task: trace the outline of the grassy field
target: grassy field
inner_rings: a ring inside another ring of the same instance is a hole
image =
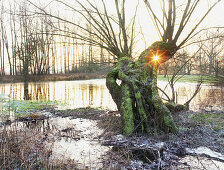
[[[181,78],[177,81],[180,82],[190,82],[195,83],[199,82],[201,78],[200,75],[178,75],[177,78]],[[217,78],[214,76],[202,76],[202,82],[205,83],[217,83],[219,82],[218,78]],[[161,81],[168,81],[168,79],[169,77],[169,81],[171,79],[172,75],[169,75],[168,77],[164,77],[164,75],[158,75],[158,80]]]
[[[0,96],[0,122],[3,121],[3,122],[8,120],[10,117],[10,115],[14,117],[14,119],[15,119],[21,116],[26,116],[30,114],[30,113],[34,113],[41,110],[53,108],[60,104],[61,105],[65,104],[64,103],[55,101],[39,101],[21,100],[11,100],[8,98],[4,98]]]
[[[213,112],[209,113],[210,112],[206,113],[200,113],[200,112],[196,114],[192,116],[191,115],[191,119],[192,121],[197,123],[198,124],[205,125],[209,125],[215,130],[220,130],[224,128],[224,114],[223,114],[224,112],[212,113]]]

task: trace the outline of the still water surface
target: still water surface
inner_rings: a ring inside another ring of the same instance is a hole
[[[100,107],[106,109],[115,110],[117,109],[115,104],[113,101],[105,84],[105,79],[94,79],[90,80],[68,81],[37,82],[28,84],[28,96],[30,100],[47,101],[59,101],[68,104],[71,108],[88,107]],[[194,110],[207,108],[211,109],[215,109],[219,108],[223,109],[224,103],[224,88],[215,86],[212,86],[204,84],[201,89],[197,96],[193,99],[190,105],[190,109]],[[24,83],[12,83],[10,84],[0,84],[0,94],[8,95],[11,99],[18,100],[23,100],[24,96]],[[176,83],[175,87],[177,94],[177,102],[181,104],[185,103],[192,95],[196,88],[197,84],[193,83]],[[159,81],[158,84],[160,88],[164,89],[168,82],[163,81]],[[166,88],[166,93],[171,94],[170,88]]]

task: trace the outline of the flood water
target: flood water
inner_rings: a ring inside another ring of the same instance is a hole
[[[24,88],[24,84],[22,83],[0,84],[0,94],[6,95],[15,100],[24,100],[24,92],[25,91],[29,95],[25,95],[29,100],[48,101],[58,101],[64,103],[73,108],[86,107],[100,107],[104,109],[117,110],[115,103],[113,101],[105,84],[105,79],[93,79],[91,80],[67,81],[38,82],[34,82],[30,83],[29,82],[27,92]],[[190,105],[190,109],[194,110],[201,109],[223,109],[224,103],[224,88],[215,86],[208,85],[204,84],[201,89],[197,96],[193,99]],[[193,83],[176,83],[175,87],[177,96],[177,102],[181,104],[185,103],[193,94],[196,88],[197,84]],[[159,81],[158,84],[160,88],[164,89],[167,83],[168,82],[163,81]],[[166,93],[171,94],[170,88],[166,88]]]
[[[41,141],[45,141],[44,145],[46,150],[51,150],[51,155],[49,160],[53,162],[58,162],[72,159],[77,163],[78,168],[82,169],[86,166],[91,167],[93,169],[99,169],[103,167],[103,158],[107,153],[111,151],[111,147],[101,145],[101,140],[99,137],[103,133],[103,129],[100,129],[97,125],[97,121],[92,120],[68,117],[57,117],[51,116],[51,118],[41,125],[41,129],[44,130],[44,134],[40,131]],[[8,96],[10,100],[23,100],[25,95],[29,100],[48,101],[58,101],[66,104],[69,108],[90,107],[100,107],[105,109],[116,110],[116,106],[112,99],[106,86],[105,79],[95,79],[91,80],[71,81],[40,82],[29,83],[27,89],[24,88],[24,84],[22,83],[0,84],[0,96]],[[191,101],[190,109],[194,110],[201,109],[224,109],[224,90],[222,87],[212,86],[204,84],[196,97]],[[188,169],[189,165],[198,169],[199,165],[202,170],[205,166],[208,169],[222,169],[224,162],[212,161],[202,158],[189,156],[180,160],[184,163],[186,162],[190,164],[177,169]],[[183,104],[192,96],[196,88],[197,84],[193,83],[176,83],[175,87],[177,94],[177,102]],[[206,148],[199,149],[191,151],[204,153],[205,150],[211,154],[223,159],[223,156]],[[161,89],[165,88],[168,82],[161,81],[157,83]],[[166,91],[170,96],[171,92],[167,87]],[[38,114],[50,114],[50,113],[44,111]],[[32,130],[31,132],[32,136],[36,136]],[[52,128],[45,128],[46,125]],[[25,91],[29,94],[24,95]],[[33,130],[30,127],[26,129]],[[50,130],[47,133],[45,129]],[[41,140],[43,136],[45,140]],[[0,104],[0,111],[1,109],[1,102]],[[23,126],[24,127],[23,123],[20,122]]]

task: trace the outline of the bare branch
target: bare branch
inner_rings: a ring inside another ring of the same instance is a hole
[[[104,0],[100,0],[103,6],[103,15],[100,11],[96,4],[92,4],[89,0],[86,0],[90,8],[89,8],[82,3],[80,1],[76,0],[77,4],[81,7],[81,11],[60,0],[54,0],[60,3],[71,9],[81,15],[86,22],[89,23],[92,29],[86,28],[80,24],[75,23],[55,15],[49,13],[44,10],[33,3],[29,0],[26,0],[35,7],[41,11],[37,14],[47,15],[58,20],[65,22],[74,26],[84,32],[74,33],[70,32],[68,33],[81,40],[85,40],[106,49],[111,53],[119,58],[123,56],[131,56],[133,45],[135,22],[137,7],[134,15],[134,19],[132,23],[131,29],[130,46],[129,43],[129,38],[126,31],[127,29],[125,22],[125,0],[122,1],[121,10],[119,9],[118,0],[114,0],[115,2],[117,13],[119,28],[122,34],[116,35],[114,31],[114,26],[112,22],[117,23],[115,20],[108,15],[106,6]],[[67,31],[59,29],[62,31]]]
[[[150,3],[149,4],[148,0],[144,0],[144,1],[147,6],[149,10],[151,15],[152,15],[154,23],[155,26],[157,31],[158,31],[161,38],[163,37],[163,36],[160,30],[161,27],[163,31],[165,31],[165,27],[164,26],[158,18],[155,13],[152,9]],[[161,26],[159,28],[159,24]]]
[[[186,18],[188,14],[188,11],[190,6],[191,0],[188,0],[188,1],[183,14],[182,17],[181,21],[179,25],[179,27],[174,39],[174,42],[178,42],[177,41],[184,28],[184,23]]]
[[[219,0],[215,2],[208,10],[201,19],[191,31],[183,41],[179,44],[177,48],[179,49],[182,45],[183,46],[190,37],[195,31],[202,22],[211,11],[221,0]]]

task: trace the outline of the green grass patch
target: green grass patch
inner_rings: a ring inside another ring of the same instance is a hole
[[[210,125],[214,128],[213,129],[217,130],[224,129],[224,112],[220,113],[199,113],[195,115],[192,116],[191,119],[193,121],[201,124]]]
[[[189,82],[196,83],[200,81],[201,77],[200,75],[179,75],[175,78],[182,77],[177,81],[180,82]],[[219,79],[214,76],[202,76],[202,82],[205,83],[218,83],[219,81]],[[172,75],[167,76],[169,77],[164,77],[164,75],[158,75],[158,80],[161,81],[168,81],[168,79],[170,80],[172,76]]]
[[[59,103],[55,101],[31,101],[25,100],[23,101],[13,101],[9,103],[8,102],[8,107],[11,107],[11,109],[16,111],[21,112],[34,111],[43,109],[47,107],[53,107],[51,106],[56,105]]]
[[[11,113],[16,117],[25,115],[30,113],[33,112],[40,110],[54,107],[59,104],[57,101],[37,101],[19,100],[3,100],[5,101],[0,101],[1,103],[0,117],[4,120],[5,117]]]

